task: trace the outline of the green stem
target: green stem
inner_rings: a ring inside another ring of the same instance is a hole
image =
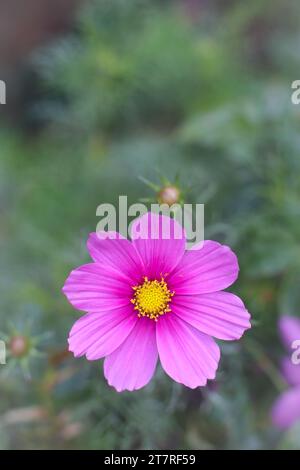
[[[259,366],[264,372],[279,392],[281,392],[287,387],[284,380],[279,372],[267,355],[257,342],[252,340],[253,341],[245,343],[245,346],[248,351],[257,362]]]

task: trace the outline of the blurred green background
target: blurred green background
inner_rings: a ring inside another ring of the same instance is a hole
[[[272,427],[269,413],[273,402],[285,385],[278,366],[283,350],[276,330],[279,314],[299,315],[300,288],[300,106],[291,104],[291,82],[300,78],[300,6],[298,0],[255,0],[251,2],[211,0],[97,0],[83,2],[67,2],[59,28],[44,26],[42,16],[36,20],[43,34],[31,41],[26,51],[11,47],[9,42],[1,44],[10,60],[3,60],[0,70],[7,83],[7,105],[1,105],[0,156],[1,265],[0,302],[0,339],[7,340],[7,365],[0,365],[0,448],[39,449],[51,448],[126,449],[300,448],[300,427],[282,433]],[[230,245],[238,254],[241,272],[233,291],[241,295],[253,317],[253,327],[239,343],[221,343],[222,359],[216,381],[204,389],[189,390],[173,382],[159,369],[149,386],[137,392],[119,394],[109,387],[103,377],[101,361],[75,360],[66,350],[69,329],[78,316],[60,292],[68,271],[89,260],[85,245],[88,233],[96,229],[96,207],[103,202],[117,202],[119,194],[126,194],[133,203],[143,199],[156,200],[157,190],[147,180],[162,188],[167,180],[172,183],[176,181],[188,202],[205,204],[205,236]],[[21,46],[36,25],[23,22],[23,40],[15,25],[15,39]],[[5,40],[5,25],[0,22],[1,40]],[[32,12],[37,3],[31,2]]]

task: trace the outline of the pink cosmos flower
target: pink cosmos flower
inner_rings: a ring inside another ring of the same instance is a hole
[[[289,389],[281,394],[275,403],[272,410],[272,419],[274,424],[281,429],[285,429],[290,427],[300,420],[300,364],[293,364],[291,357],[285,357],[282,363],[282,371],[285,378],[290,387]],[[284,316],[280,318],[279,329],[283,342],[287,349],[292,355],[293,351],[292,346],[293,342],[300,339],[300,319],[288,316]]]
[[[172,219],[151,212],[133,221],[130,241],[115,233],[90,234],[87,246],[93,261],[72,271],[66,281],[63,290],[69,301],[75,308],[87,312],[72,327],[69,337],[69,348],[76,357],[85,355],[88,360],[96,360],[104,357],[104,373],[108,383],[118,391],[139,389],[149,382],[154,373],[158,357],[166,373],[176,381],[192,388],[206,385],[208,379],[214,379],[220,356],[219,348],[212,337],[224,340],[235,340],[240,338],[246,329],[250,328],[249,315],[242,301],[236,295],[222,291],[236,280],[239,268],[237,258],[230,248],[213,241],[204,241],[202,248],[185,251],[185,235],[181,226]],[[168,240],[165,236],[164,228],[167,222],[169,229]]]

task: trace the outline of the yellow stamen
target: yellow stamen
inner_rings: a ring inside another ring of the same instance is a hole
[[[175,293],[170,291],[163,277],[162,276],[160,281],[156,280],[151,281],[146,277],[144,277],[144,283],[133,287],[134,293],[133,297],[130,302],[134,305],[134,309],[138,311],[138,317],[147,317],[156,321],[158,321],[159,316],[171,311],[169,305],[174,294]]]

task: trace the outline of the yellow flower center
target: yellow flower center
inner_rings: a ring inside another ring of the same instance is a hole
[[[174,294],[175,293],[170,291],[163,277],[162,276],[160,281],[156,280],[151,281],[146,277],[144,277],[144,283],[133,287],[134,295],[131,301],[134,306],[134,309],[138,311],[138,317],[147,317],[158,322],[158,318],[166,313],[171,311],[169,305]]]

